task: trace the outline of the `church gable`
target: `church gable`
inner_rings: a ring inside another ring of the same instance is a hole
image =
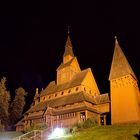
[[[82,85],[84,85],[88,88],[90,89],[86,89],[91,91],[91,95],[92,93],[95,97],[95,95],[99,95],[100,93],[100,92],[97,85],[94,77],[92,72],[90,68],[89,67],[88,72],[84,79],[82,83]]]
[[[79,72],[81,71],[78,61],[76,57],[74,57],[74,59],[71,64],[71,68],[74,70],[72,71]]]

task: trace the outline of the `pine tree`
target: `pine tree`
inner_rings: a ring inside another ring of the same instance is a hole
[[[10,93],[6,88],[6,79],[7,78],[3,77],[0,82],[0,118],[1,124],[5,126],[5,128],[8,124],[9,116],[9,107],[10,97]]]
[[[23,88],[21,87],[19,87],[19,88],[15,90],[15,97],[13,101],[11,102],[13,103],[10,102],[11,100],[10,92],[7,90],[6,85],[6,79],[7,78],[3,77],[0,82],[0,126],[2,126],[2,128],[8,129],[8,125],[9,126],[11,127],[22,115],[23,110],[26,102],[25,101],[25,95],[27,94]]]
[[[14,99],[12,103],[11,102],[10,111],[11,109],[10,113],[10,117],[11,123],[15,123],[22,115],[23,110],[26,102],[25,101],[25,97],[27,94],[23,88],[21,87],[19,87],[19,88],[15,90],[15,92],[16,94]]]

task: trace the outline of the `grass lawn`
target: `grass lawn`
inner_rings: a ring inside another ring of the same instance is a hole
[[[9,131],[11,132],[0,132],[0,140],[9,140],[16,137],[21,135],[23,133],[12,131],[14,132]]]
[[[61,138],[61,140],[138,140],[138,138],[134,137],[135,134],[139,134],[140,129],[140,125],[116,125],[112,126],[98,126],[91,128],[86,129],[76,133],[75,135],[70,135],[69,137],[65,138]]]

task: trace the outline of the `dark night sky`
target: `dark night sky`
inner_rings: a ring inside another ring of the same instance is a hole
[[[67,36],[67,26],[70,25],[70,34],[74,52],[78,59],[81,69],[91,67],[99,88],[102,93],[109,92],[109,84],[108,80],[114,47],[114,36],[117,35],[120,44],[139,81],[140,79],[140,62],[139,64],[140,57],[139,53],[140,49],[140,11],[139,4],[134,1],[130,2],[125,0],[117,0],[116,2],[95,0],[89,1],[58,1],[50,0],[52,1],[40,2],[15,2],[11,1],[10,3],[6,2],[0,4],[0,73],[1,77],[6,75],[8,82],[8,88],[12,93],[19,86],[23,86],[29,94],[28,98],[31,102],[33,93],[36,87],[45,88],[48,83],[56,77],[56,69],[62,61],[62,57]]]

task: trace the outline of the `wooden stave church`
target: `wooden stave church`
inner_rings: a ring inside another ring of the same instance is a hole
[[[34,123],[45,123],[49,127],[54,127],[58,126],[65,127],[71,127],[75,124],[84,121],[88,118],[92,118],[96,120],[97,124],[102,125],[106,125],[107,121],[107,118],[109,118],[109,113],[111,113],[111,124],[132,123],[140,123],[140,110],[138,106],[140,100],[139,95],[139,90],[136,77],[129,64],[118,43],[117,38],[115,40],[115,48],[111,68],[109,79],[110,81],[110,100],[108,93],[100,94],[99,90],[92,72],[90,68],[83,70],[81,70],[76,57],[75,57],[73,52],[72,45],[69,34],[66,42],[65,49],[63,57],[63,61],[57,69],[57,76],[55,81],[50,82],[46,88],[39,93],[37,88],[33,103],[28,111],[24,113],[23,119],[19,121],[16,125],[16,131],[22,131],[28,128]],[[122,92],[121,88],[114,88],[114,81],[124,77],[128,77],[132,76],[137,90],[132,90],[133,86],[126,86]],[[121,93],[126,89],[126,95],[129,94],[129,89],[134,93],[134,103],[131,104],[130,100],[131,96],[127,99],[121,99],[125,101],[124,104],[128,103],[122,108],[123,104],[119,105],[120,98],[119,97]],[[132,110],[135,108],[135,115],[131,115],[132,113],[126,113],[127,108],[130,103],[132,106]],[[124,58],[126,62],[121,65],[125,65],[122,70],[119,68],[117,63],[123,62]],[[114,96],[115,92],[119,92],[120,94]],[[128,116],[123,113],[124,111]],[[139,97],[136,100],[135,97]],[[119,49],[119,53],[117,52]],[[120,59],[120,55],[122,56]]]

